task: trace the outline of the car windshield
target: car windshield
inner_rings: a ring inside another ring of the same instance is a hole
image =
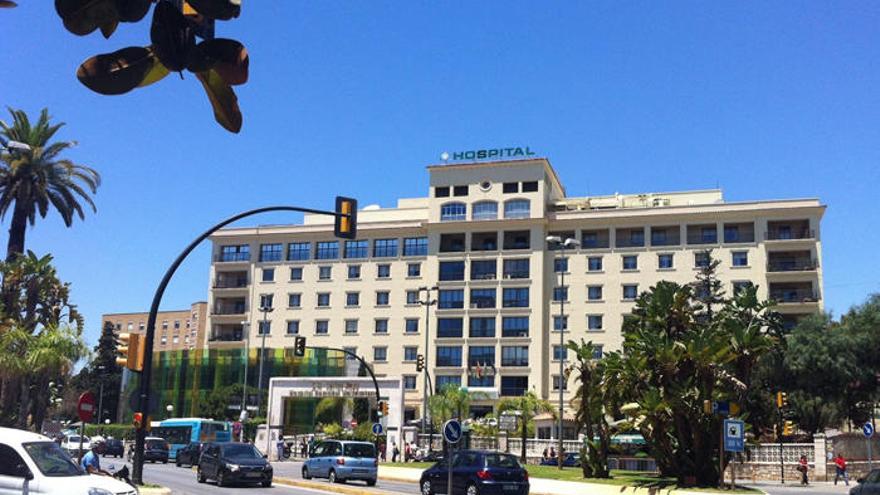
[[[47,441],[42,442],[32,442],[22,444],[25,450],[43,474],[48,477],[60,477],[85,475],[85,473],[55,442]]]
[[[68,439],[68,443],[79,443],[80,441],[80,437],[78,436],[69,436]],[[88,442],[90,438],[86,437],[82,437],[84,438],[82,439],[84,442]]]
[[[223,455],[227,457],[246,458],[261,458],[262,456],[258,453],[253,445],[245,444],[230,444],[223,447]]]
[[[513,455],[499,454],[489,454],[485,456],[488,468],[489,467],[515,469],[520,467],[518,460]]]
[[[344,456],[356,458],[376,458],[374,446],[370,444],[344,444]]]
[[[165,441],[163,440],[146,440],[145,444],[146,448],[153,449],[164,449],[165,447]]]

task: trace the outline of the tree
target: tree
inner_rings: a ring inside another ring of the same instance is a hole
[[[607,457],[610,444],[611,430],[607,417],[606,405],[615,405],[610,396],[612,388],[606,386],[603,361],[594,358],[594,343],[581,340],[581,342],[569,341],[566,347],[574,353],[573,363],[566,369],[567,373],[575,373],[577,387],[573,401],[576,405],[576,420],[579,430],[583,429],[585,436],[584,447],[582,451],[582,470],[585,478],[609,478]]]
[[[75,376],[71,383],[77,390],[97,392],[103,387],[103,396],[102,407],[106,414],[102,410],[97,419],[100,423],[102,418],[107,417],[116,420],[119,401],[119,395],[122,373],[121,367],[116,364],[116,336],[113,324],[109,321],[104,324],[98,343],[94,348],[92,361]]]
[[[467,390],[455,385],[450,384],[443,387],[438,393],[431,396],[428,400],[428,406],[434,426],[440,427],[447,420],[454,418],[458,418],[462,419],[468,416],[471,398]]]
[[[37,122],[32,126],[25,111],[9,109],[13,119],[11,125],[0,120],[0,133],[5,139],[21,142],[30,146],[31,150],[12,150],[0,155],[0,218],[12,209],[6,260],[10,260],[24,252],[27,223],[34,225],[37,213],[44,219],[50,206],[60,214],[66,226],[71,226],[75,215],[84,220],[83,203],[96,212],[95,205],[90,196],[95,194],[100,183],[100,175],[93,169],[61,157],[63,152],[73,147],[76,143],[67,141],[49,142],[64,123],[51,124],[48,109],[43,109]]]
[[[505,412],[516,412],[519,418],[522,444],[521,447],[521,462],[526,463],[526,442],[529,431],[534,431],[534,417],[541,413],[552,413],[555,417],[556,411],[549,401],[539,398],[533,390],[530,390],[523,395],[518,397],[509,397],[501,399],[498,403],[497,408],[499,415]]]

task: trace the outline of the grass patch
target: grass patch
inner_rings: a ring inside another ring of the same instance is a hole
[[[401,462],[384,462],[379,464],[381,465],[379,466],[399,467],[421,469],[426,469],[433,466],[434,462],[409,462],[405,463]]]

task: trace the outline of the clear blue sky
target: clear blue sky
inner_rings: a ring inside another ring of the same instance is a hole
[[[880,5],[876,2],[674,2],[363,2],[247,1],[240,19],[218,25],[217,36],[241,39],[251,51],[250,82],[236,89],[245,118],[242,133],[233,136],[216,125],[200,85],[191,74],[170,77],[153,86],[114,98],[93,94],[75,80],[76,66],[90,55],[148,43],[149,22],[122,25],[109,41],[98,33],[79,38],[65,31],[49,0],[21,0],[18,9],[0,10],[0,104],[36,112],[45,106],[68,125],[58,137],[81,142],[69,157],[100,170],[105,181],[96,198],[99,212],[67,230],[55,213],[28,232],[27,248],[54,254],[62,278],[73,283],[73,298],[87,317],[87,338],[94,343],[102,312],[145,311],[166,266],[192,237],[220,218],[248,208],[276,203],[328,208],[337,192],[357,196],[363,204],[393,205],[396,198],[426,195],[426,164],[435,162],[441,151],[526,144],[551,160],[572,195],[673,190],[722,186],[728,200],[817,197],[830,206],[823,222],[825,306],[837,315],[879,289],[880,203]],[[187,262],[166,294],[164,309],[183,308],[207,297],[209,252],[203,248]],[[281,223],[291,218],[267,216],[258,223]]]

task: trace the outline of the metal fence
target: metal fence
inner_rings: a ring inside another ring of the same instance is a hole
[[[748,445],[746,449],[746,460],[753,463],[780,464],[780,444],[764,443],[765,444]],[[801,456],[804,454],[811,463],[814,459],[814,444],[810,443],[784,443],[782,446],[782,461],[787,464],[797,463]]]

